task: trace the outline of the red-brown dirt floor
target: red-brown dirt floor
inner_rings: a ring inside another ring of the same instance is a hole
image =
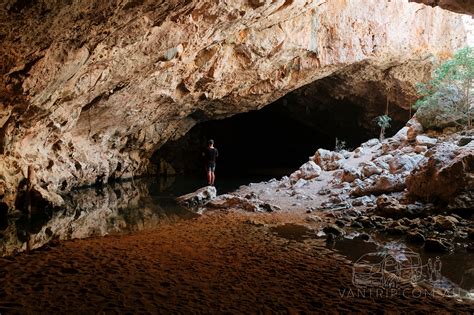
[[[336,253],[325,247],[322,240],[314,239],[309,242],[297,242],[281,238],[273,234],[265,225],[283,222],[300,222],[302,215],[280,214],[255,214],[224,211],[206,214],[198,218],[160,226],[153,230],[143,231],[130,235],[105,237],[61,242],[32,252],[0,259],[0,313],[81,313],[85,314],[134,313],[178,313],[182,314],[201,313],[291,313],[343,313],[352,312],[419,313],[444,314],[448,312],[474,313],[474,305],[443,297],[369,296],[340,296],[344,289],[358,291],[351,284],[351,263]]]

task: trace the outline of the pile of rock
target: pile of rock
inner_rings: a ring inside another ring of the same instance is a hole
[[[414,118],[393,137],[380,142],[376,139],[371,139],[352,152],[335,152],[319,149],[309,163],[313,162],[321,168],[321,173],[318,169],[318,176],[325,172],[331,173],[333,186],[328,189],[334,191],[342,187],[347,188],[340,190],[340,194],[346,194],[348,186],[350,199],[342,197],[337,198],[333,196],[332,201],[349,203],[353,206],[363,206],[372,205],[376,196],[384,194],[392,195],[400,192],[409,197],[425,202],[437,202],[441,201],[451,204],[450,208],[456,209],[463,208],[470,209],[474,208],[474,141],[470,141],[470,137],[457,133],[445,137],[441,141],[436,138],[422,134],[423,128]]]
[[[296,171],[288,177],[277,180],[245,186],[232,194],[220,196],[206,204],[209,209],[239,208],[248,211],[274,211],[280,209],[268,202],[277,203],[287,208],[303,208],[308,214],[318,209],[327,213],[339,213],[336,222],[331,222],[322,232],[338,237],[345,234],[344,228],[365,228],[406,237],[407,241],[425,244],[426,249],[447,251],[453,248],[452,239],[467,240],[474,235],[474,227],[470,221],[450,213],[463,209],[469,212],[474,208],[474,148],[473,133],[461,132],[453,132],[449,134],[424,134],[422,126],[413,118],[396,135],[381,142],[377,139],[371,139],[351,152],[343,150],[335,152],[319,148],[311,158]],[[467,218],[473,213],[466,213]]]
[[[341,150],[337,152],[319,148],[311,158],[291,175],[278,181],[274,180],[259,191],[255,191],[255,195],[261,195],[261,191],[265,190],[266,199],[279,193],[299,200],[291,204],[299,205],[300,201],[314,200],[312,208],[337,209],[355,207],[376,207],[377,196],[386,195],[398,200],[399,205],[395,205],[377,208],[394,212],[397,207],[406,211],[405,215],[414,216],[425,207],[430,207],[427,203],[442,201],[449,204],[448,209],[473,208],[474,166],[473,146],[474,141],[468,141],[471,135],[456,133],[438,138],[431,134],[424,134],[421,124],[414,117],[396,135],[381,142],[377,139],[372,139],[362,144],[352,152]],[[244,189],[234,195],[242,197],[247,189]],[[426,203],[413,205],[414,199]],[[248,190],[254,189],[249,185]],[[316,191],[311,191],[313,186]]]
[[[302,165],[299,170],[298,170],[291,174],[289,179],[294,183],[301,179],[308,180],[315,178],[319,176],[320,176],[322,170],[321,167],[314,162],[312,161],[308,161],[308,162]]]

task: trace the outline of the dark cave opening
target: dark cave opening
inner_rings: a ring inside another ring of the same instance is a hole
[[[334,144],[334,139],[328,134],[301,123],[294,119],[290,118],[281,106],[274,104],[260,110],[237,115],[228,119],[207,122],[203,126],[206,138],[214,137],[221,153],[220,162],[223,173],[232,172],[245,173],[268,172],[273,169],[295,169],[308,160],[309,156],[313,154],[317,147],[331,148]]]
[[[293,92],[260,110],[235,115],[226,119],[205,121],[193,127],[184,137],[166,144],[153,154],[152,162],[158,165],[162,159],[168,163],[180,174],[204,174],[204,163],[201,154],[206,145],[208,139],[213,139],[219,151],[216,172],[220,177],[259,176],[279,176],[288,175],[308,160],[318,148],[335,149],[336,141],[345,143],[345,149],[354,149],[361,143],[371,138],[378,137],[379,130],[373,121],[367,121],[367,114],[363,106],[355,104],[347,98],[336,99],[320,95],[317,99],[310,97],[302,97],[301,93]],[[401,125],[396,122],[387,135],[393,134]]]

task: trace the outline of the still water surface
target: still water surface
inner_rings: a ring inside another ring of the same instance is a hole
[[[180,206],[174,201],[176,197],[193,191],[206,185],[205,178],[200,178],[185,176],[177,176],[165,178],[147,178],[111,183],[100,188],[92,187],[77,189],[67,195],[63,196],[66,205],[58,210],[46,210],[32,214],[30,218],[26,215],[1,218],[0,227],[0,254],[4,256],[31,249],[39,248],[54,239],[63,240],[115,234],[124,234],[146,229],[155,228],[159,225],[196,217],[195,213]],[[226,193],[236,189],[241,185],[270,179],[274,174],[219,178],[216,185],[219,194]]]
[[[407,244],[402,237],[389,237],[383,234],[375,233],[370,235],[370,239],[366,240],[361,239],[358,232],[353,232],[345,237],[339,238],[332,242],[327,242],[326,246],[338,252],[352,261],[354,268],[361,264],[375,269],[367,273],[373,275],[380,274],[380,270],[388,267],[382,264],[390,257],[395,263],[399,262],[401,267],[405,267],[405,271],[419,272],[419,276],[413,282],[428,284],[447,295],[460,296],[474,300],[474,253],[460,249],[450,253],[434,253],[425,251],[422,246]],[[290,241],[303,242],[308,239],[320,237],[314,231],[307,227],[296,224],[286,224],[271,228],[275,234]],[[440,272],[439,277],[432,276],[432,271],[428,267],[430,260],[433,265],[437,263]],[[353,269],[353,273],[357,276],[357,269]]]

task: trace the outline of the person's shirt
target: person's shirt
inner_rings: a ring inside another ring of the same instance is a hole
[[[218,156],[218,151],[216,148],[212,147],[207,147],[204,153],[202,154],[204,155],[207,162],[210,163],[215,163]]]

